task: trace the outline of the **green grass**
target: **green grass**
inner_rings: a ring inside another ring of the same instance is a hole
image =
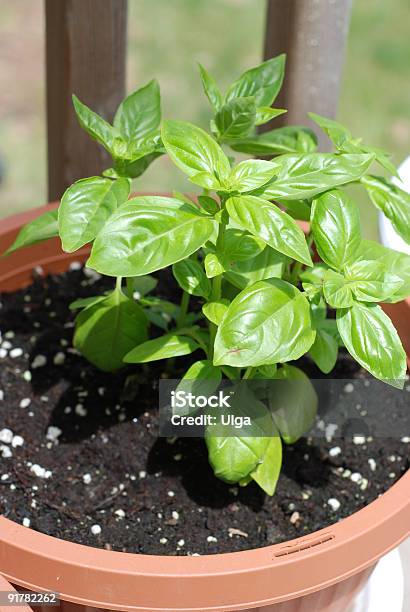
[[[196,63],[201,62],[214,74],[222,89],[245,69],[257,63],[261,59],[266,0],[130,0],[129,31],[128,90],[134,89],[155,76],[161,83],[164,116],[190,120],[206,127],[210,116],[207,102],[202,93]],[[410,151],[410,89],[408,85],[410,69],[410,38],[407,33],[410,20],[410,4],[408,0],[355,0],[353,9],[338,118],[352,129],[353,135],[362,136],[366,143],[385,148],[393,153],[395,162],[399,163]],[[17,48],[12,55],[0,53],[0,77],[10,71],[9,81],[0,80],[1,90],[13,88],[5,100],[0,101],[0,150],[8,165],[6,181],[0,189],[0,217],[36,205],[45,200],[45,154],[44,93],[41,80],[42,46],[42,3],[29,0],[17,0],[9,4],[0,24],[0,49],[14,44]],[[135,185],[135,189],[157,191],[187,190],[193,188],[166,158],[160,158]],[[376,213],[365,197],[358,194],[365,234],[370,237],[376,237]]]

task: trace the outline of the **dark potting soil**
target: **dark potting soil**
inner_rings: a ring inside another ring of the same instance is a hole
[[[337,438],[335,431],[327,431],[327,438],[304,439],[284,449],[283,468],[276,494],[269,498],[254,483],[244,488],[228,485],[215,478],[208,464],[205,442],[199,438],[165,439],[157,437],[157,381],[165,372],[165,363],[153,363],[147,368],[129,367],[115,374],[102,373],[88,363],[71,348],[74,314],[68,310],[68,304],[76,298],[98,294],[112,287],[113,282],[75,265],[66,274],[44,278],[39,273],[31,287],[15,293],[1,295],[0,324],[0,511],[5,517],[41,532],[78,543],[119,551],[168,555],[207,554],[257,548],[307,534],[336,522],[370,503],[403,475],[409,464],[409,418],[405,422],[402,437],[375,440],[364,436]],[[333,377],[362,379],[366,374],[343,352]],[[391,403],[391,387],[385,384],[379,394],[380,403],[390,409],[389,418],[396,418],[397,407]],[[178,291],[162,273],[157,293],[163,296],[177,296]],[[347,399],[355,384],[349,383],[344,390]]]

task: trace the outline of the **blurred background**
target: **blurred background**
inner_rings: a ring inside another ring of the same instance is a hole
[[[208,127],[209,109],[198,79],[196,61],[203,63],[215,77],[223,89],[244,70],[261,61],[265,15],[265,0],[130,0],[128,26],[127,90],[134,89],[156,76],[161,84],[164,116],[189,120]],[[45,203],[47,198],[44,39],[44,13],[42,0],[0,0],[0,202],[0,218]],[[349,127],[355,136],[362,136],[366,144],[386,148],[392,153],[394,162],[398,165],[410,152],[410,97],[409,76],[410,38],[408,30],[410,19],[410,0],[353,0],[353,6],[338,115],[338,119]],[[159,158],[135,184],[137,190],[165,191],[189,189],[184,177],[164,158]],[[376,238],[376,213],[363,196],[360,201],[364,231],[367,237]]]

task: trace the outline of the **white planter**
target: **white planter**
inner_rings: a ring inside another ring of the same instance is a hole
[[[361,592],[357,596],[353,605],[349,612],[403,612],[404,594],[404,584],[403,569],[400,554],[398,549],[394,549],[379,561],[369,580]]]

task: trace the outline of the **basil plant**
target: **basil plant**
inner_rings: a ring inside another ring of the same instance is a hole
[[[410,244],[410,195],[376,172],[397,173],[386,152],[366,146],[338,122],[311,113],[311,118],[326,132],[335,147],[332,153],[317,152],[316,134],[304,127],[280,127],[259,133],[258,128],[286,111],[272,107],[283,81],[285,60],[283,54],[243,73],[223,94],[208,71],[200,65],[202,84],[212,110],[209,132],[186,121],[161,120],[159,87],[155,80],[128,96],[118,108],[112,126],[74,97],[74,107],[82,127],[112,155],[113,164],[102,175],[78,180],[64,192],[58,211],[49,212],[24,227],[10,251],[59,235],[65,252],[72,253],[88,244],[92,246],[87,266],[114,279],[111,293],[77,301],[70,307],[78,309],[73,345],[92,363],[108,373],[129,364],[143,364],[167,358],[171,375],[177,357],[193,354],[184,381],[209,382],[216,388],[222,379],[289,381],[305,381],[305,392],[292,402],[292,413],[287,415],[274,390],[266,399],[247,395],[247,404],[258,404],[269,423],[269,436],[260,427],[245,437],[206,435],[210,462],[216,475],[229,483],[256,481],[267,494],[274,494],[281,467],[282,443],[293,443],[312,426],[318,402],[311,382],[293,362],[307,354],[324,374],[330,373],[336,364],[339,347],[345,347],[355,360],[373,376],[400,387],[406,376],[406,356],[395,328],[378,303],[401,301],[410,294],[410,257],[362,238],[358,207],[345,188],[356,182],[366,190],[372,203],[390,219],[397,232]],[[178,193],[171,196],[131,195],[131,180],[141,175],[156,158],[164,153],[202,194],[194,198]],[[153,273],[169,267],[182,293],[182,299],[176,303],[151,295],[157,283]],[[250,158],[237,162],[231,151],[247,154]],[[309,230],[304,232],[300,222],[309,222]]]

